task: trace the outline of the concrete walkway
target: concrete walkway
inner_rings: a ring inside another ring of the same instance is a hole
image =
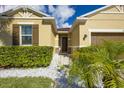
[[[69,58],[66,56],[55,54],[54,55],[52,61],[50,65],[51,66],[49,66],[45,68],[41,68],[27,69],[19,69],[15,68],[7,69],[1,69],[0,72],[0,77],[4,78],[9,77],[23,77],[27,76],[36,77],[42,76],[43,77],[48,77],[54,80],[58,78],[60,78],[61,75],[60,74],[57,69],[58,67],[59,66],[64,65],[65,63],[65,65],[69,64]]]

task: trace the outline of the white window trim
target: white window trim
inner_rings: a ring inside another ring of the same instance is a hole
[[[20,38],[19,42],[20,46],[32,46],[32,44],[22,44],[22,36],[32,36],[32,41],[33,41],[33,35],[29,34],[30,35],[22,35],[22,25],[19,26],[19,30],[20,34],[19,32]],[[27,25],[29,25],[28,23]],[[32,43],[33,43],[33,42],[32,42]]]
[[[94,32],[105,33],[103,32],[108,33],[124,33],[124,29],[88,29],[89,33],[88,32],[89,40],[89,45],[91,45],[91,33]]]

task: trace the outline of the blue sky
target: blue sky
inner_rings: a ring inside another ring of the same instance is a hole
[[[54,16],[56,19],[57,26],[58,28],[65,27],[70,27],[72,25],[76,18],[77,17],[89,12],[102,7],[105,5],[71,5],[67,6],[59,5],[48,5],[50,6],[47,5],[45,6],[41,6],[41,11],[42,11],[50,15],[50,16]]]
[[[103,7],[103,5],[68,5],[70,6],[66,5],[40,5],[34,6],[36,5],[31,5],[31,7],[43,12],[51,16],[55,17],[57,26],[58,28],[67,27],[71,27],[71,26],[76,19],[76,17],[80,16],[84,14],[99,8]],[[0,12],[5,11],[11,8],[17,7],[18,6],[7,5],[3,7],[5,8],[4,9],[0,8]]]
[[[70,24],[72,24],[76,18],[77,17],[82,15],[88,12],[92,11],[101,7],[103,7],[103,5],[80,5],[76,6],[72,6],[72,8],[76,11],[74,15],[66,21]]]

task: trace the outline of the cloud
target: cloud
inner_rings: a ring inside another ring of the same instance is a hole
[[[29,6],[37,10],[42,10],[40,9],[44,10],[44,6],[36,5],[33,5]]]
[[[53,5],[49,5],[48,8],[49,13],[51,13],[55,12],[55,7],[54,9]]]
[[[69,27],[70,29],[71,25],[69,23],[66,23],[62,24],[62,27],[65,28]]]
[[[0,5],[0,13],[8,10],[17,6],[13,5]]]
[[[31,7],[38,10],[43,12],[46,13],[47,11],[46,7],[44,6],[46,5],[32,5]]]
[[[65,23],[66,21],[75,14],[75,10],[69,6],[65,6],[61,5],[62,6],[55,6],[57,7],[52,6],[48,6],[48,12],[52,14],[51,15],[55,17],[56,18],[57,26],[58,27],[63,27],[63,23],[65,27],[65,24],[68,26],[70,26],[66,24],[68,23]]]

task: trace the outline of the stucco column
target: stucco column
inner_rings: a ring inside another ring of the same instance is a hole
[[[55,47],[54,45],[55,49],[55,52],[58,53],[59,53],[59,36],[60,35],[56,34],[55,41]]]

